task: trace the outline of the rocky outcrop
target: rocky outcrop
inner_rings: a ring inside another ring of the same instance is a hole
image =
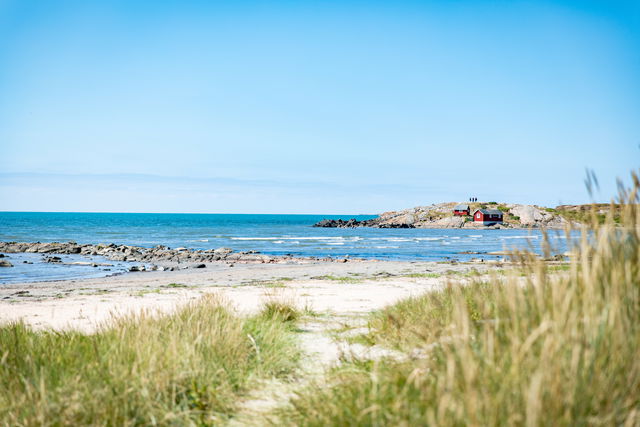
[[[406,210],[385,212],[372,219],[361,221],[354,219],[346,220],[323,220],[313,226],[320,227],[350,228],[357,227],[390,228],[489,228],[481,223],[473,222],[471,216],[453,216],[453,209],[456,203],[452,202],[411,208]],[[490,226],[492,228],[562,228],[567,225],[567,221],[552,209],[547,209],[532,205],[510,204],[501,204],[493,203],[471,203],[471,215],[477,209],[483,208],[498,209],[504,213],[504,223]]]
[[[371,220],[367,220],[359,221],[353,218],[345,221],[341,219],[335,220],[331,220],[325,219],[313,225],[314,227],[333,228],[349,228],[364,227],[387,228],[414,228],[412,224],[402,223],[378,223],[375,219]]]
[[[195,250],[184,248],[173,249],[161,245],[151,248],[147,248],[127,245],[105,244],[78,244],[74,242],[33,243],[23,242],[0,242],[0,252],[9,253],[16,253],[23,252],[49,254],[75,254],[101,256],[114,261],[149,263],[162,263],[190,265],[194,268],[203,268],[204,263],[223,261],[235,263],[279,263],[316,261],[321,259],[313,257],[295,257],[291,255],[279,256],[266,255],[255,251],[234,252],[231,248],[223,248],[204,250]],[[62,263],[62,258],[55,256],[47,256],[43,261],[53,263]],[[322,258],[323,261],[333,261],[333,258]],[[0,261],[10,263],[4,259]]]

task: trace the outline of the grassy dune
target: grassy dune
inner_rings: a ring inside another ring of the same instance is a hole
[[[156,316],[145,314],[117,319],[90,335],[77,332],[35,332],[21,323],[0,326],[0,425],[203,425],[216,424],[234,414],[239,397],[251,387],[254,380],[266,377],[287,377],[293,373],[299,359],[298,349],[292,337],[290,324],[277,311],[265,310],[262,314],[249,318],[240,318],[228,310],[215,298],[209,297],[187,306],[172,315]]]
[[[489,283],[477,282],[467,287],[451,286],[441,291],[404,301],[372,316],[370,322],[369,342],[403,350],[408,358],[349,362],[337,369],[322,383],[302,391],[293,402],[293,407],[279,414],[284,425],[304,425],[640,425],[640,210],[638,204],[638,177],[634,175],[635,188],[620,195],[620,207],[614,220],[613,210],[604,221],[594,212],[590,225],[576,245],[568,271],[550,272],[542,262],[523,254],[519,256],[525,275],[495,276]]]

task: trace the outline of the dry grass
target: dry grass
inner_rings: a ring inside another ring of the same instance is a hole
[[[373,342],[402,349],[412,357],[408,360],[357,361],[345,365],[330,375],[325,386],[318,384],[300,393],[293,402],[293,409],[280,413],[282,424],[304,425],[640,425],[640,236],[639,179],[633,174],[634,188],[621,193],[615,219],[613,208],[603,222],[595,213],[573,249],[570,267],[560,274],[549,270],[543,262],[525,253],[516,255],[527,275],[509,274],[467,286],[451,286],[441,291],[402,302],[371,318],[369,339]]]

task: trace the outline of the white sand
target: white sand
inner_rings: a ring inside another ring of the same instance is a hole
[[[213,264],[204,269],[173,272],[154,272],[134,273],[108,278],[7,285],[0,285],[0,322],[21,320],[37,328],[73,328],[89,332],[112,316],[143,310],[167,312],[204,294],[214,293],[223,296],[241,313],[255,312],[270,298],[289,300],[298,306],[339,317],[368,312],[381,308],[407,296],[423,293],[439,285],[444,279],[422,277],[416,278],[406,276],[412,273],[442,273],[450,270],[487,269],[484,265],[456,265],[421,262],[372,262],[326,263],[321,262],[299,265],[236,264],[233,268],[223,264]],[[355,283],[320,278],[323,276],[352,277]],[[173,282],[187,287],[167,287]]]

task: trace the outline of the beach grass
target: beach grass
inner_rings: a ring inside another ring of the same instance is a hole
[[[319,426],[358,425],[376,426],[391,425],[640,425],[640,265],[640,212],[638,193],[640,186],[637,174],[633,174],[633,189],[621,191],[616,212],[612,209],[603,222],[595,213],[578,240],[574,240],[570,264],[559,274],[533,255],[525,253],[513,254],[527,274],[509,273],[489,278],[477,278],[468,286],[451,284],[440,291],[405,300],[371,316],[366,339],[372,343],[402,350],[406,357],[371,360],[353,360],[342,365],[322,381],[299,392],[289,408],[279,413],[281,423],[287,425]]]
[[[323,276],[312,277],[312,279],[332,281],[335,282],[347,284],[353,284],[362,283],[363,279],[358,277],[346,276],[323,275]]]
[[[429,273],[410,273],[405,275],[404,277],[415,278],[439,278],[443,275],[439,273],[427,272]]]
[[[302,317],[303,313],[292,303],[288,301],[278,300],[273,299],[265,303],[260,315],[263,318],[271,320],[276,320],[284,322],[296,322]]]
[[[252,387],[254,381],[265,378],[287,379],[294,375],[300,354],[291,330],[282,317],[258,315],[242,319],[227,308],[227,304],[214,296],[207,296],[167,316],[148,312],[114,319],[91,334],[74,331],[34,331],[21,322],[0,326],[0,425],[11,426],[38,425],[215,425],[232,417],[241,397]]]

